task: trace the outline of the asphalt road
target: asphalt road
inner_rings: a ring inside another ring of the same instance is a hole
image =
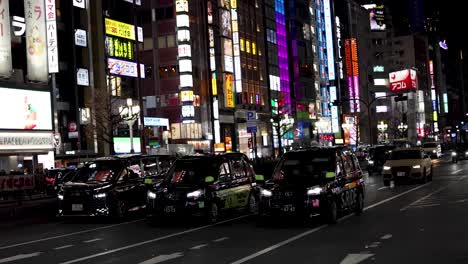
[[[339,264],[376,263],[468,263],[468,209],[468,160],[456,164],[436,163],[433,182],[422,185],[402,185],[391,188],[383,188],[381,176],[375,175],[367,178],[366,211],[360,216],[351,215],[345,216],[336,225],[328,226],[320,223],[310,226],[306,226],[291,222],[258,227],[250,216],[227,219],[215,225],[206,226],[180,223],[161,226],[150,226],[141,218],[122,223],[109,223],[92,221],[52,222],[29,224],[3,228],[0,234],[0,263],[142,263],[146,264],[167,263],[229,263],[233,264],[248,263],[335,263]]]

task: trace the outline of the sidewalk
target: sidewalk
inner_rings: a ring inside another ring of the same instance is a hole
[[[0,200],[0,223],[8,221],[14,221],[27,218],[46,217],[55,215],[57,203],[57,199],[56,197],[39,194],[35,194],[30,197],[26,197],[21,200],[15,200],[11,199],[7,200]]]

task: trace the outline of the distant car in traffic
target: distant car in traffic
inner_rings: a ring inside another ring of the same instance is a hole
[[[146,190],[142,179],[129,166],[128,160],[116,158],[100,158],[93,161],[86,163],[84,167],[80,168],[72,178],[68,182],[64,183],[58,195],[59,205],[59,216],[110,216],[119,218],[123,218],[127,216],[129,212],[139,210],[144,208],[146,199]]]
[[[425,142],[427,143],[423,143],[422,147],[424,152],[428,154],[431,158],[438,158],[442,157],[442,151],[441,144],[438,142]]]
[[[170,217],[200,217],[211,223],[215,223],[224,212],[234,210],[255,213],[258,207],[258,194],[255,185],[255,173],[249,159],[242,153],[228,153],[220,155],[196,155],[183,157],[177,160],[166,174],[165,179],[149,190],[147,194],[147,202],[146,206],[149,220],[158,221]]]
[[[336,148],[320,148],[291,151],[283,155],[275,170],[273,177],[267,181],[260,191],[259,221],[268,221],[265,217],[284,216],[294,216],[308,219],[312,216],[322,216],[330,223],[335,223],[340,213],[353,211],[360,214],[364,207],[364,193],[365,185],[361,168],[355,155],[348,151],[342,151]]]
[[[451,151],[451,155],[452,163],[456,163],[461,160],[467,160],[468,158],[468,146],[466,145],[457,145],[455,149]]]
[[[384,164],[388,158],[391,153],[396,147],[392,145],[377,145],[379,146],[374,146],[370,148],[369,147],[369,151],[367,159],[367,170],[369,174],[370,175],[376,172],[380,173],[382,170]]]
[[[383,168],[383,178],[385,186],[389,186],[391,181],[395,181],[403,179],[417,180],[424,183],[428,181],[432,180],[433,170],[432,162],[429,156],[420,148],[409,148],[407,149],[399,149],[392,151],[391,155],[389,159],[385,164]]]

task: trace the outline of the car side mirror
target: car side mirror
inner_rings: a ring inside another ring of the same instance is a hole
[[[205,177],[205,182],[206,184],[210,184],[214,183],[215,180],[213,176],[209,176]]]
[[[262,175],[256,175],[255,177],[255,181],[258,182],[264,182],[265,180],[264,176]]]

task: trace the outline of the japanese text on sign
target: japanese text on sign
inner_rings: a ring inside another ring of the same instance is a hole
[[[0,192],[3,191],[13,191],[22,190],[33,189],[34,187],[34,176],[32,175],[18,175],[16,176],[1,176],[0,179]]]
[[[109,35],[120,37],[132,40],[135,40],[135,33],[134,26],[132,25],[117,21],[106,18],[105,21],[105,33]]]
[[[122,59],[133,60],[135,59],[134,50],[134,44],[133,42],[129,40],[125,40],[113,37],[112,37],[107,36],[106,39],[105,48],[106,46],[106,54],[111,57],[122,58]]]

